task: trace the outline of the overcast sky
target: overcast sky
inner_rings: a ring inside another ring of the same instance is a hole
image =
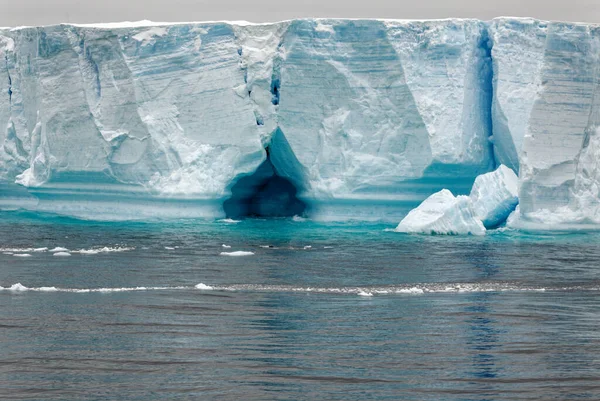
[[[147,19],[160,22],[222,20],[244,20],[259,22],[305,17],[346,17],[420,19],[425,18],[470,17],[488,19],[498,16],[529,16],[544,19],[593,22],[600,23],[600,0],[396,0],[221,0],[0,0],[0,26],[43,25],[65,22],[83,23],[129,21]]]

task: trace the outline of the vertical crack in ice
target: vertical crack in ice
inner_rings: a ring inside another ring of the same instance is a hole
[[[486,24],[482,30],[479,46],[482,51],[483,58],[481,66],[480,77],[481,89],[484,96],[481,112],[485,114],[483,116],[484,127],[488,136],[488,140],[489,154],[492,161],[492,170],[495,170],[498,165],[497,161],[495,157],[493,141],[493,108],[494,91],[493,84],[494,74],[492,48],[493,48],[493,43],[490,37],[488,24]]]
[[[12,86],[12,80],[10,72],[9,62],[8,57],[8,55],[5,51],[5,62],[8,80],[8,90],[9,102],[9,106],[13,105],[12,104],[12,93],[13,95]]]
[[[278,106],[280,101],[280,94],[281,76],[280,72],[281,62],[281,57],[279,51],[282,45],[281,42],[278,47],[278,51],[273,60],[273,66],[270,89],[271,87],[272,101],[271,99],[273,105]]]

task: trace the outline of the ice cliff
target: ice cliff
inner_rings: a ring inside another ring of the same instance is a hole
[[[476,177],[504,164],[520,173],[520,224],[546,221],[547,216],[566,216],[565,208],[577,222],[600,223],[598,157],[598,64],[600,37],[598,26],[501,17],[489,22],[466,20],[405,21],[320,19],[261,24],[222,22],[178,24],[137,23],[89,26],[67,25],[0,29],[0,124],[0,200],[1,209],[20,207],[98,218],[138,218],[148,216],[224,216],[305,214],[318,219],[381,219],[398,221],[431,194],[445,188],[458,195],[468,194]]]

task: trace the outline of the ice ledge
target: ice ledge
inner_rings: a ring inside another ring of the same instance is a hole
[[[294,21],[376,21],[385,23],[389,22],[394,23],[419,23],[446,22],[450,21],[454,22],[475,21],[490,24],[495,21],[503,21],[508,20],[526,22],[567,24],[577,26],[600,26],[600,23],[592,23],[571,21],[555,20],[546,20],[529,17],[522,17],[501,16],[486,20],[474,18],[449,18],[427,19],[397,19],[375,18],[343,18],[331,17],[309,18],[297,18],[277,21],[265,22],[252,22],[244,20],[222,20],[200,21],[162,22],[146,20],[99,23],[65,23],[34,26],[0,27],[0,30],[9,30],[13,31],[25,29],[38,28],[46,28],[58,26],[68,26],[84,28],[94,28],[110,30],[115,29],[121,29],[151,27],[173,26],[184,25],[211,25],[224,24],[234,26],[268,26],[282,24],[288,24]]]

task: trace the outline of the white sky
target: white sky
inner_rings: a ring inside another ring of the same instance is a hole
[[[528,16],[543,19],[590,22],[600,23],[600,0],[389,0],[254,0],[250,1],[244,0],[0,0],[0,26],[43,25],[65,22],[81,23],[131,21],[146,19],[163,22],[183,21],[230,20],[246,20],[254,22],[263,22],[304,17],[398,18],[405,19],[467,17],[490,19],[496,16]]]

